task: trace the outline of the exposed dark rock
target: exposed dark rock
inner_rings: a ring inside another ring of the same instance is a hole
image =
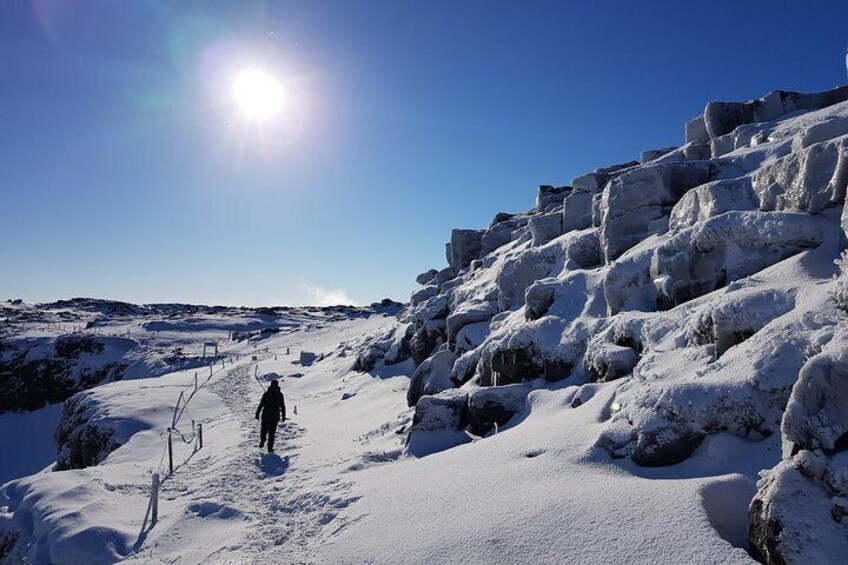
[[[94,386],[105,381],[119,380],[127,368],[125,364],[114,362],[99,366],[86,366],[78,367],[74,359],[56,357],[27,360],[25,351],[6,361],[0,361],[0,412],[36,410],[46,405],[61,402],[77,392]]]
[[[490,387],[478,389],[468,395],[468,419],[470,432],[481,437],[486,435],[492,431],[496,425],[500,427],[507,423],[513,416],[523,409],[528,391],[527,387],[523,385],[510,385],[506,386]]]
[[[638,437],[636,445],[631,457],[635,464],[645,467],[659,467],[672,465],[682,462],[691,456],[702,442],[705,436],[703,432],[697,431],[684,424],[677,424],[661,429],[641,432]]]
[[[84,393],[73,396],[63,404],[62,417],[54,436],[57,452],[56,470],[79,469],[99,464],[113,451],[121,445],[113,440],[114,431],[100,426],[92,421],[95,414],[95,410],[88,401],[88,396]]]
[[[749,103],[729,102],[711,102],[707,104],[704,114],[705,125],[708,133],[711,138],[715,138],[731,132],[738,126],[753,122],[753,108]]]
[[[530,380],[539,376],[539,367],[535,360],[536,351],[531,348],[525,348],[521,349],[513,349],[497,351],[491,356],[491,371],[498,373],[497,384],[510,384],[519,383],[525,380]]]
[[[548,211],[549,207],[558,205],[562,203],[564,198],[573,190],[571,186],[561,186],[557,187],[549,185],[541,185],[538,189],[536,201],[536,206],[535,211],[542,212]]]
[[[781,554],[779,542],[783,527],[778,518],[768,512],[765,501],[756,497],[750,504],[748,516],[748,529],[749,551],[759,562],[768,565],[787,565]]]
[[[453,269],[460,270],[469,266],[472,260],[479,259],[482,246],[482,237],[485,230],[461,229],[454,229],[451,235],[451,239],[446,248],[447,259],[448,263]]]
[[[352,368],[354,371],[361,372],[370,372],[375,368],[380,359],[384,358],[385,352],[375,345],[370,345],[365,351],[360,353],[357,357]]]
[[[58,337],[54,342],[54,346],[57,356],[66,359],[76,359],[84,353],[93,354],[99,353],[103,351],[104,347],[103,343],[93,336],[85,334],[66,334]]]
[[[446,342],[446,322],[443,320],[430,320],[417,330],[410,342],[410,353],[412,358],[416,365],[420,365],[423,361],[433,353],[440,344]]]

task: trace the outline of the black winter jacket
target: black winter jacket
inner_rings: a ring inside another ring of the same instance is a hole
[[[256,417],[258,420],[261,412],[262,421],[269,422],[277,422],[281,419],[286,420],[286,411],[284,397],[279,388],[270,387],[263,395],[256,411]]]

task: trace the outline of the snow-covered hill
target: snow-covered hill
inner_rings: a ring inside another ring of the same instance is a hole
[[[455,230],[446,248],[447,268],[425,272],[404,311],[388,303],[367,309],[269,310],[133,305],[82,300],[47,305],[3,304],[0,403],[0,448],[37,466],[5,463],[0,504],[0,556],[10,563],[107,563],[123,559],[154,563],[752,563],[840,563],[848,550],[848,346],[848,297],[844,203],[848,178],[848,86],[815,95],[778,91],[746,103],[712,103],[685,127],[684,146],[645,151],[638,160],[595,170],[562,187],[540,186],[534,210],[498,214],[488,228]],[[293,418],[282,426],[278,457],[259,454],[253,411],[264,384],[278,375]],[[150,483],[154,471],[164,476],[157,524],[150,524]],[[52,454],[43,448],[60,400],[66,397]],[[168,427],[175,442],[175,472],[166,469]],[[11,429],[26,423],[33,428],[25,446]],[[219,342],[218,356],[203,358],[202,343]],[[203,424],[204,444],[200,449],[196,425]]]

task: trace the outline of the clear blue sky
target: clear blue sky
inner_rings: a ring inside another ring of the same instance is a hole
[[[165,301],[230,304],[304,304],[338,288],[360,304],[387,296],[405,300],[418,272],[444,264],[443,244],[452,227],[482,227],[499,211],[519,211],[531,207],[537,184],[561,184],[596,167],[637,157],[641,149],[682,143],[683,123],[700,112],[708,100],[745,100],[778,88],[812,91],[845,83],[848,6],[845,2],[563,2],[314,0],[295,2],[120,0],[6,0],[0,10],[0,296],[37,301],[91,295],[140,302]],[[229,98],[233,73],[249,65],[264,67],[282,82],[289,99],[275,128],[244,127]]]

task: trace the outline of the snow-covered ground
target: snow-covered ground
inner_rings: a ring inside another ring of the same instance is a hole
[[[55,458],[43,460],[47,439],[41,436],[34,449],[23,443],[10,452],[37,461],[44,471],[5,485],[2,497],[7,519],[5,532],[19,537],[11,558],[40,563],[109,563],[126,557],[155,559],[164,562],[265,562],[272,557],[293,563],[306,560],[329,532],[341,528],[347,519],[343,510],[356,499],[349,494],[350,482],[342,479],[347,466],[370,460],[363,444],[388,445],[397,453],[401,437],[376,427],[405,410],[405,378],[381,378],[361,393],[372,398],[363,412],[361,403],[345,422],[340,387],[353,393],[370,378],[355,374],[343,387],[337,378],[353,361],[353,357],[329,358],[306,367],[299,364],[300,350],[338,355],[340,342],[356,339],[395,321],[393,317],[375,314],[369,318],[351,319],[324,324],[302,323],[295,332],[275,335],[260,343],[230,342],[219,349],[223,362],[198,371],[194,368],[152,377],[118,381],[78,394],[85,409],[85,425],[115,431],[113,438],[118,445],[98,466],[50,472],[49,465]],[[280,376],[289,406],[289,421],[281,425],[276,455],[263,454],[258,448],[258,424],[253,418],[254,410],[271,372]],[[56,417],[56,406],[35,412],[3,415],[3,441],[14,434],[14,426],[22,421],[45,420],[44,410]],[[149,503],[151,480],[154,471],[163,476],[158,523],[151,527]],[[180,433],[174,433],[174,474],[169,474],[166,450],[167,430],[175,420]],[[7,478],[37,470],[3,462]],[[199,449],[191,421],[203,425],[204,446]],[[175,410],[180,393],[189,399]],[[363,439],[370,432],[387,441]],[[195,373],[199,373],[199,391],[194,391]]]
[[[124,559],[155,563],[512,563],[525,562],[558,563],[576,558],[599,562],[669,562],[677,557],[691,563],[751,562],[740,546],[745,540],[744,518],[757,470],[779,459],[779,443],[758,445],[756,458],[742,440],[721,436],[713,439],[717,449],[706,446],[699,461],[667,471],[647,472],[590,453],[614,387],[607,384],[580,410],[569,409],[575,387],[533,390],[523,419],[487,439],[420,458],[402,453],[411,412],[405,405],[410,363],[383,368],[379,375],[353,372],[351,351],[359,339],[396,323],[395,318],[376,315],[267,338],[260,349],[246,343],[226,345],[223,352],[241,359],[202,374],[200,391],[194,394],[176,427],[189,431],[191,418],[204,425],[204,447],[175,441],[175,472],[169,477],[164,447],[179,392],[194,390],[194,369],[103,385],[84,395],[107,414],[97,415],[123,434],[138,430],[100,464],[82,469],[40,473],[5,485],[5,504],[23,540],[16,555],[40,563],[106,563]],[[252,418],[267,374],[280,375],[290,418],[281,425],[276,455],[258,450],[258,423]],[[148,508],[151,472],[163,475],[158,524],[150,525]],[[328,356],[304,368],[298,364],[301,349]],[[741,465],[736,453],[748,455]]]

